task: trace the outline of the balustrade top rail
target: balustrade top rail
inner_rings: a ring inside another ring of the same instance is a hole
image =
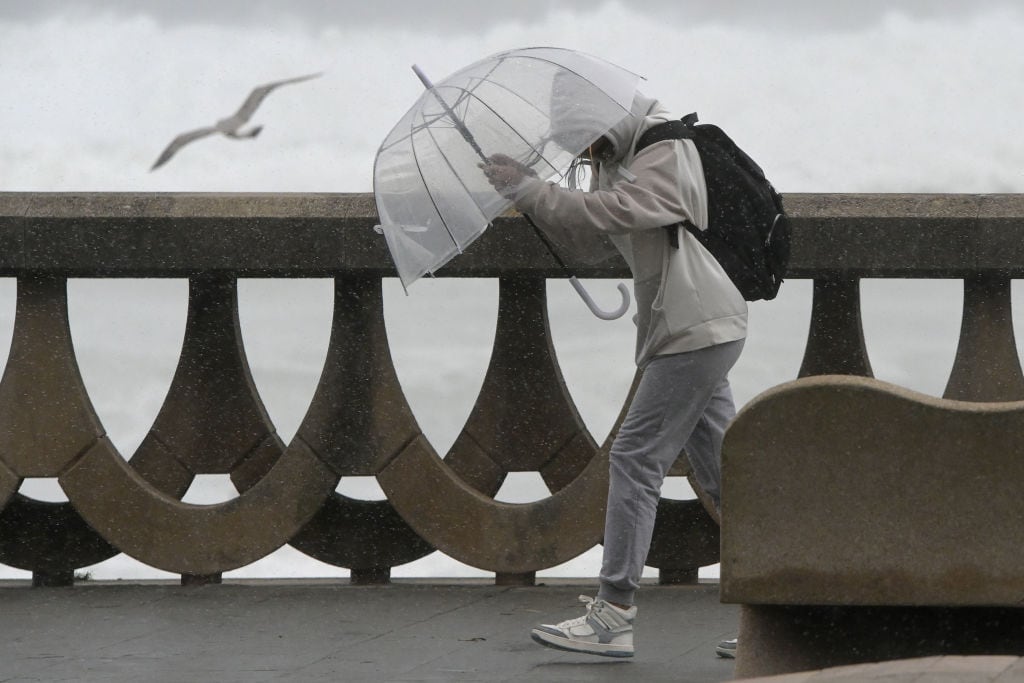
[[[373,231],[377,217],[372,195],[363,193],[54,193],[0,192],[0,275],[50,274],[71,277],[183,277],[207,275],[250,277],[329,277],[343,273],[390,277],[394,272],[383,238]],[[826,277],[833,272],[854,277],[920,277],[951,278],[984,275],[1024,278],[1024,194],[786,194],[785,200],[793,222],[793,242],[790,278]],[[447,277],[561,277],[562,273],[522,218],[501,218],[471,249],[437,273]],[[597,265],[582,264],[566,253],[566,260],[580,277],[619,278],[629,274],[619,258]]]

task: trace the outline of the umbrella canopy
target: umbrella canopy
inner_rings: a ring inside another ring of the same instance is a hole
[[[595,140],[629,115],[640,76],[608,62],[573,50],[537,47],[501,52],[477,62],[436,83],[431,83],[417,70],[427,89],[391,131],[378,150],[374,168],[374,193],[382,231],[402,282],[407,287],[424,274],[432,273],[463,251],[512,203],[489,184],[477,165],[490,154],[502,153],[530,167],[543,179],[558,177]]]

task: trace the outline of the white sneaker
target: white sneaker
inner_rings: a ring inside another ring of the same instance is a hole
[[[721,641],[716,648],[716,654],[722,658],[734,659],[736,657],[736,653],[738,642],[737,638],[730,639]]]
[[[580,601],[587,605],[587,611],[584,616],[553,625],[543,624],[534,627],[531,632],[532,639],[539,644],[561,650],[621,658],[634,656],[633,622],[637,613],[637,606],[624,610],[599,599],[592,599],[586,596],[580,596]]]

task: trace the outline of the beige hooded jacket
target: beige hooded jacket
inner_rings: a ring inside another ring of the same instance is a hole
[[[512,196],[517,209],[527,214],[555,240],[571,249],[592,250],[596,237],[607,236],[626,260],[633,275],[637,313],[634,319],[637,326],[636,361],[641,368],[655,356],[684,352],[745,338],[747,315],[745,300],[713,256],[684,228],[678,228],[679,249],[672,247],[663,226],[689,221],[703,230],[707,227],[707,194],[700,157],[690,140],[665,140],[649,146],[634,156],[633,151],[640,135],[650,127],[674,118],[654,100],[638,94],[632,107],[633,113],[605,134],[615,150],[595,168],[590,192],[570,190],[532,177],[525,178],[514,189]],[[560,125],[570,125],[572,115],[586,115],[568,112]]]

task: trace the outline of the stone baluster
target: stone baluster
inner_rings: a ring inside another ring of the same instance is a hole
[[[497,584],[533,584],[536,570],[554,566],[573,558],[601,541],[607,485],[607,450],[598,448],[577,414],[555,360],[547,318],[544,278],[501,278],[499,289],[499,313],[491,362],[475,406],[449,454],[442,460],[415,441],[384,467],[377,480],[400,514],[422,537],[449,556],[470,565],[495,572]],[[531,503],[511,504],[493,499],[508,472],[539,471],[552,495]]]
[[[964,280],[963,312],[959,342],[952,370],[943,397],[968,401],[1014,401],[1024,399],[1024,380],[1016,346],[1012,318],[1010,278],[995,276],[976,276]]]
[[[293,442],[302,443],[333,469],[337,480],[344,476],[374,476],[411,443],[432,453],[403,394],[392,362],[383,315],[383,298],[380,278],[343,277],[335,280],[334,316],[327,358],[317,389]],[[388,500],[368,501],[350,498],[335,491],[289,543],[304,553],[326,563],[350,569],[352,584],[380,584],[389,582],[391,568],[421,558],[435,549],[410,529]],[[232,472],[232,480],[244,491],[264,477],[274,459],[265,455]]]
[[[804,357],[799,372],[800,377],[815,375],[834,374],[873,376],[865,344],[861,316],[859,279],[846,277],[815,278],[814,285],[811,321]]]
[[[32,572],[33,585],[71,585],[75,569],[108,559],[119,552],[84,521],[71,503],[34,500],[16,492],[24,477],[57,477],[65,467],[105,435],[90,402],[79,372],[70,332],[65,277],[23,277],[18,279],[16,311],[11,349],[0,388],[0,562]]]

